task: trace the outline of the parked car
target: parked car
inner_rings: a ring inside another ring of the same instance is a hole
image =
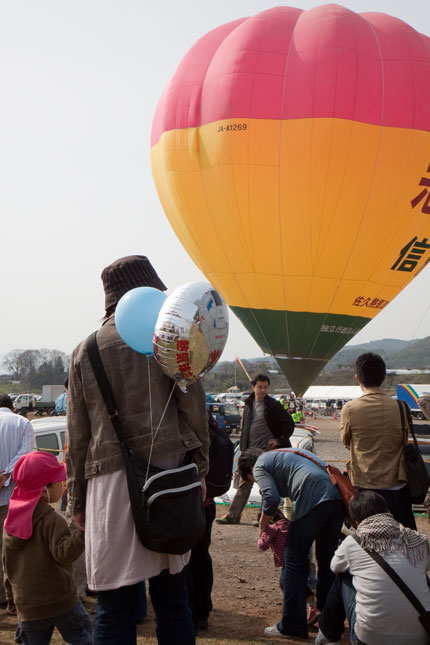
[[[229,435],[236,429],[240,427],[240,414],[238,409],[234,404],[224,403],[220,403],[216,401],[210,401],[208,400],[206,404],[207,408],[215,418],[220,428],[224,428]]]
[[[22,416],[26,417],[29,412],[33,412],[37,415],[41,416],[45,413],[49,415],[55,414],[55,406],[54,402],[40,400],[41,396],[30,393],[26,393],[17,395],[13,402],[14,404],[15,411]]]
[[[62,464],[64,448],[66,440],[67,422],[63,415],[58,417],[48,417],[35,419],[31,421],[34,431],[34,449],[47,452],[55,455],[60,463]]]

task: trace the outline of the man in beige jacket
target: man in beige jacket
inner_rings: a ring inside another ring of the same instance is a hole
[[[349,475],[354,486],[360,489],[372,489],[384,497],[394,518],[403,525],[416,530],[416,526],[411,504],[403,453],[403,449],[407,439],[403,434],[399,407],[396,400],[391,398],[380,389],[385,378],[386,368],[383,359],[377,354],[368,353],[360,355],[356,362],[356,378],[363,392],[361,397],[346,404],[342,410],[340,431],[343,445],[350,450],[350,460],[347,465]]]

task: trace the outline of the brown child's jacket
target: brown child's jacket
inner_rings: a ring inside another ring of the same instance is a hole
[[[36,505],[33,515],[33,532],[31,537],[26,540],[12,536],[3,529],[3,564],[6,593],[8,602],[15,602],[20,620],[27,621],[52,618],[68,611],[77,605],[79,601],[72,572],[72,564],[84,550],[84,533],[77,530],[71,534],[65,520],[48,504],[40,502]],[[10,595],[12,589],[13,599]]]

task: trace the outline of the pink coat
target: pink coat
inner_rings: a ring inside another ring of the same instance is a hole
[[[264,551],[270,547],[272,549],[274,557],[275,567],[284,567],[284,554],[288,530],[289,525],[289,521],[285,518],[268,525],[261,535],[258,541],[258,546],[259,550]]]

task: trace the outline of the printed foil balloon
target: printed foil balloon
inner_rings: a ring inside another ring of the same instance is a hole
[[[430,39],[396,18],[381,13],[357,13],[337,5],[323,5],[307,11],[281,6],[220,26],[202,37],[187,53],[161,97],[153,120],[151,160],[154,179],[165,213],[186,250],[266,352],[276,357],[296,393],[303,392],[330,358],[392,300],[414,278],[430,259]]]
[[[155,327],[153,348],[155,357],[167,375],[176,380],[183,389],[189,384],[196,381],[210,370],[220,357],[228,337],[228,309],[221,295],[210,285],[204,282],[193,282],[177,288],[166,300],[160,311]]]

